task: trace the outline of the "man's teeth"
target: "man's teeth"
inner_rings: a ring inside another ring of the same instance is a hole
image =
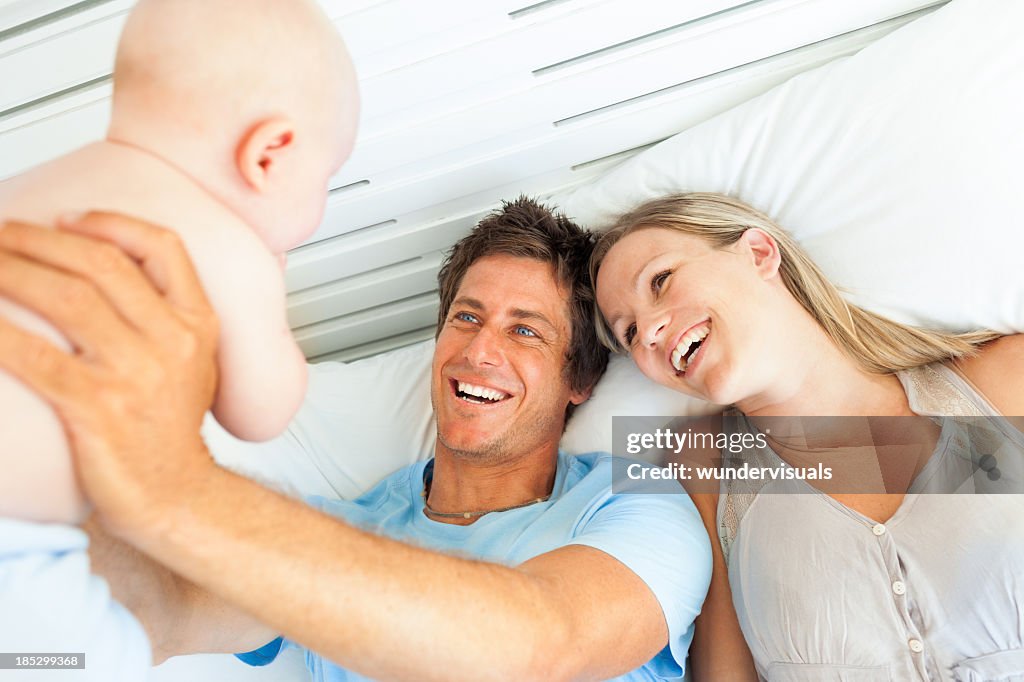
[[[671,358],[671,362],[674,368],[678,371],[684,371],[695,354],[696,349],[694,346],[694,352],[690,352],[692,346],[701,342],[708,334],[710,330],[710,323],[705,323],[687,333],[680,341],[672,353]]]
[[[509,397],[509,394],[493,389],[474,385],[460,381],[458,384],[458,392],[492,401],[499,401]]]

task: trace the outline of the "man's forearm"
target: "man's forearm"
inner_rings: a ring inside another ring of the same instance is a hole
[[[159,663],[174,652],[175,647],[173,643],[176,627],[185,608],[184,595],[178,578],[170,571],[130,546],[106,533],[93,517],[81,527],[90,537],[89,552],[92,571],[107,580],[113,597],[135,615],[148,635],[152,647],[154,663]]]
[[[486,679],[488,670],[500,679],[526,679],[542,670],[553,675],[555,663],[546,656],[568,637],[557,598],[541,581],[516,569],[441,555],[366,533],[224,470],[211,467],[210,475],[197,478],[187,489],[169,490],[144,524],[130,524],[120,530],[126,539],[159,561],[277,629],[286,636],[348,668],[377,678],[431,680]]]
[[[256,648],[274,635],[274,631],[244,612],[175,573],[129,545],[107,533],[93,518],[81,526],[90,536],[90,559],[93,572],[105,578],[115,599],[131,611],[142,625],[150,641],[154,665],[169,657],[189,653],[214,652],[236,652]]]

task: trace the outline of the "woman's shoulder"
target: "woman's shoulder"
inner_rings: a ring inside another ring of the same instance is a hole
[[[1004,416],[1024,416],[1024,334],[1015,334],[1001,337],[988,343],[973,357],[955,361],[954,368],[980,391]]]

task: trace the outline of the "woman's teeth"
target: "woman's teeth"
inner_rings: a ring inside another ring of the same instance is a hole
[[[700,344],[710,331],[710,322],[703,324],[687,333],[680,341],[671,354],[671,365],[678,371],[684,371],[695,354]]]

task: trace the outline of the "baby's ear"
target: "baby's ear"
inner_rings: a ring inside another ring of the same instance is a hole
[[[295,127],[290,120],[282,118],[272,118],[260,122],[251,127],[241,140],[236,150],[236,166],[245,183],[257,192],[264,192],[267,188],[272,174],[276,172],[282,159],[294,145]]]

